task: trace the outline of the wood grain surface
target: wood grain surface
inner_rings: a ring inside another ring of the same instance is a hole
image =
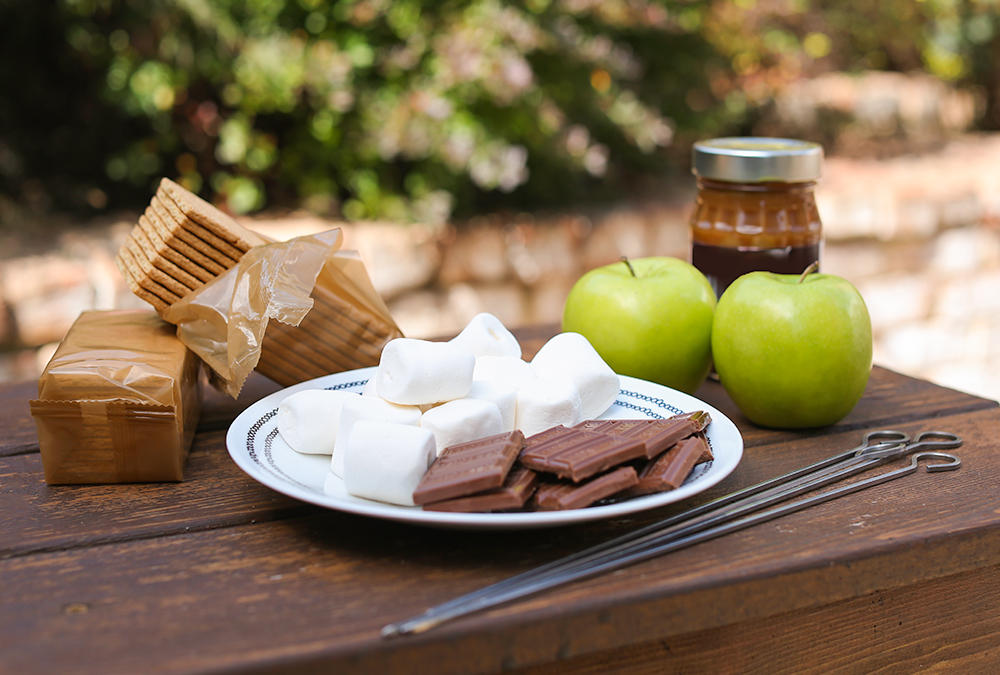
[[[194,672],[226,670],[269,672],[492,672],[515,669],[537,672],[760,672],[901,669],[950,666],[970,672],[1000,660],[1000,411],[995,403],[876,367],[862,402],[843,422],[823,430],[792,432],[760,429],[742,419],[717,383],[707,382],[697,394],[735,420],[747,443],[743,462],[722,484],[685,503],[625,518],[540,531],[472,532],[429,529],[354,516],[295,502],[252,481],[229,460],[224,441],[227,424],[244,407],[277,386],[255,377],[237,402],[210,393],[182,484],[46,486],[26,402],[34,395],[34,384],[0,387],[0,577],[0,672]],[[886,426],[910,432],[939,427],[962,435],[962,470],[913,476],[599,578],[587,580],[450,624],[420,636],[383,642],[379,628],[455,596],[717,496],[855,445],[864,431]],[[519,333],[529,356],[555,328],[542,327]]]
[[[38,385],[34,381],[0,386],[0,452],[0,456],[38,452],[36,429],[29,410],[28,401],[37,397]]]
[[[877,591],[823,606],[788,612],[739,625],[694,632],[516,671],[521,675],[546,675],[553,672],[567,675],[602,674],[654,675],[664,672],[666,662],[671,672],[709,672],[724,675],[750,672],[785,673],[820,672],[828,673],[891,672],[996,673],[1000,655],[1000,567],[992,566],[907,586]]]

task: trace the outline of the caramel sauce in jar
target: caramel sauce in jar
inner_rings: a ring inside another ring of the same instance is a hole
[[[718,296],[741,275],[758,270],[789,274],[800,273],[810,264],[819,260],[822,234],[822,227],[814,196],[814,189],[823,153],[818,145],[784,139],[745,138],[741,139],[719,139],[696,144],[693,169],[697,177],[698,193],[690,224],[692,243],[692,264],[706,275]]]

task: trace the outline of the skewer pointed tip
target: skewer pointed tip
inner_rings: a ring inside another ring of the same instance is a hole
[[[400,636],[403,632],[398,624],[388,624],[382,628],[380,634],[381,638],[385,639],[389,639]]]
[[[401,636],[417,634],[421,633],[437,625],[448,618],[447,616],[433,616],[426,613],[417,617],[400,622],[388,624],[382,628],[380,634],[383,639],[389,639]]]

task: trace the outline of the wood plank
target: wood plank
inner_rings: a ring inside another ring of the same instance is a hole
[[[545,675],[552,673],[571,675],[624,673],[639,675],[669,672],[764,673],[835,672],[914,672],[932,669],[942,672],[995,673],[1000,658],[1000,566],[991,566],[897,588],[876,591],[859,597],[753,621],[706,630],[517,671],[521,675]]]
[[[252,480],[231,461],[225,449],[225,431],[198,434],[187,464],[184,483],[166,483],[111,485],[49,486],[44,481],[39,453],[0,458],[0,483],[5,487],[0,493],[0,558],[125,539],[168,535],[180,532],[226,526],[300,515],[314,508],[281,495]]]
[[[0,456],[37,452],[37,432],[29,408],[28,401],[38,396],[38,386],[36,382],[23,382],[14,384],[0,384],[0,452]]]
[[[513,605],[449,624],[422,636],[385,643],[376,636],[380,625],[592,542],[597,535],[622,527],[622,521],[536,532],[464,532],[429,530],[328,512],[313,512],[304,517],[10,558],[0,562],[6,592],[0,599],[0,653],[11,671],[42,665],[49,671],[85,664],[92,670],[135,670],[153,664],[166,671],[257,665],[282,670],[292,665],[343,672],[411,672],[416,664],[433,664],[436,672],[490,671],[548,662],[827,604],[883,589],[1000,564],[1000,458],[995,434],[1000,414],[990,410],[943,418],[939,424],[963,434],[965,467],[957,472],[914,476],[609,575],[578,583]],[[789,462],[810,459],[799,455],[829,450],[822,439],[807,438],[799,443],[764,446]]]
[[[16,561],[36,563],[26,574],[1,566],[6,579],[19,583],[16,602],[4,601],[3,615],[18,618],[0,637],[4,664],[13,672],[30,672],[33,663],[50,672],[68,667],[85,657],[90,671],[135,671],[152,662],[165,671],[234,667],[240,669],[261,661],[279,673],[300,665],[335,672],[412,672],[416,664],[435,664],[435,672],[493,671],[559,657],[586,654],[594,647],[667,637],[680,626],[701,627],[708,607],[712,620],[757,621],[769,611],[795,609],[799,603],[833,602],[855,592],[871,591],[864,582],[890,586],[900,580],[894,565],[884,564],[877,578],[862,563],[845,576],[839,566],[819,566],[805,594],[768,592],[763,583],[737,581],[731,588],[706,590],[642,605],[624,603],[610,610],[600,609],[600,597],[588,609],[570,605],[556,612],[535,609],[501,616],[504,622],[478,623],[461,632],[450,629],[415,640],[380,644],[374,630],[382,620],[367,610],[373,602],[384,611],[401,589],[392,584],[394,574],[377,559],[368,560],[364,583],[355,579],[357,568],[328,565],[323,555],[297,556],[269,537],[267,543],[243,538],[208,547],[186,538],[171,550],[160,540],[89,549],[67,560],[43,561],[41,555]],[[903,558],[907,572],[920,569],[919,561],[949,557],[949,552],[922,547],[918,557]],[[767,580],[772,587],[783,579],[798,586],[801,579],[785,577]],[[125,557],[132,564],[122,570],[119,559]],[[177,550],[192,552],[178,561]],[[861,583],[849,577],[864,574]],[[648,577],[630,577],[633,584]],[[65,588],[66,576],[75,587]]]

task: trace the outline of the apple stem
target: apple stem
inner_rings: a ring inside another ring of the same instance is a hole
[[[637,277],[633,267],[630,262],[627,256],[621,256],[620,260],[627,266],[630,272],[633,277]]]
[[[819,267],[819,261],[814,261],[805,269],[798,280],[798,283],[801,284],[809,274],[815,273]]]

